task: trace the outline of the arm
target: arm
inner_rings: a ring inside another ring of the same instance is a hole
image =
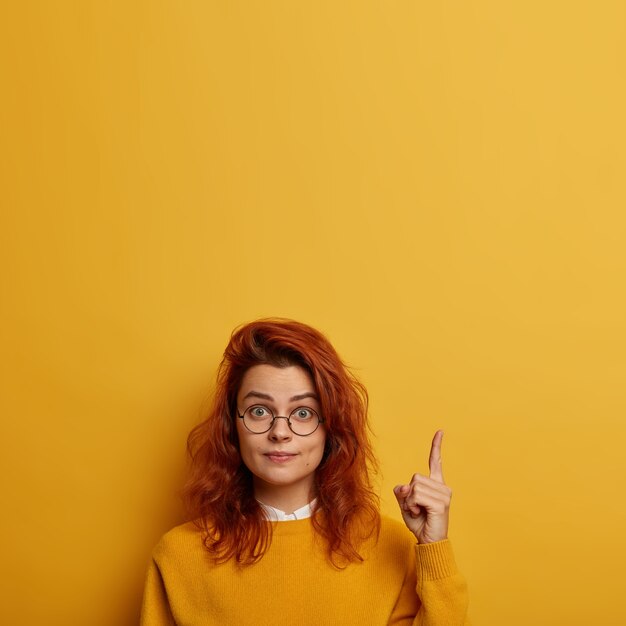
[[[154,560],[152,560],[147,573],[141,612],[140,626],[176,626],[176,623],[172,615],[163,580],[159,569]]]
[[[449,539],[434,543],[412,546],[413,553],[408,560],[408,570],[397,602],[388,625],[399,626],[471,626],[467,616],[468,598],[467,587],[464,579],[457,568]],[[418,608],[416,613],[416,601]]]
[[[416,626],[469,626],[467,615],[468,595],[465,581],[457,569],[450,543],[447,536],[451,490],[444,482],[441,457],[442,431],[437,431],[433,439],[429,460],[430,473],[428,477],[416,473],[408,485],[399,485],[394,490],[405,524],[418,541],[409,560],[407,575],[390,623],[397,624],[412,624]],[[419,599],[419,609],[411,614],[410,607],[415,605],[415,591]]]

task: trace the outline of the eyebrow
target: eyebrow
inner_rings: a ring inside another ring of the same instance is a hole
[[[298,401],[307,398],[311,398],[319,401],[318,395],[313,392],[307,392],[293,396],[288,400],[291,402]],[[244,396],[244,400],[249,397],[256,397],[267,400],[274,401],[274,399],[271,395],[253,390],[249,392]]]

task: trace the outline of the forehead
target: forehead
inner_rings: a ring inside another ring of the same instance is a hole
[[[303,368],[295,365],[282,368],[266,364],[259,364],[248,369],[243,378],[237,396],[242,397],[250,391],[265,393],[277,399],[285,396],[289,397],[307,392],[315,392],[315,388],[310,374]]]

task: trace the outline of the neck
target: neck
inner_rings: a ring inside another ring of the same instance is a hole
[[[292,513],[298,509],[310,503],[315,498],[311,489],[293,488],[286,488],[276,489],[274,485],[258,484],[254,484],[254,494],[256,499],[265,504],[273,507],[288,514]]]

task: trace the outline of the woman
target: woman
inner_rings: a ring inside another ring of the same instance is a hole
[[[438,430],[432,442],[429,477],[414,474],[410,482],[394,489],[405,525],[381,516],[368,474],[377,466],[367,434],[367,391],[346,368],[327,339],[313,328],[290,320],[266,319],[247,324],[233,333],[220,367],[213,406],[207,418],[191,432],[188,443],[192,464],[186,497],[193,521],[170,530],[156,546],[147,576],[141,626],[206,626],[230,624],[358,625],[411,624],[426,626],[466,625],[466,586],[455,565],[447,534],[451,490],[443,482],[440,453],[442,432]]]

